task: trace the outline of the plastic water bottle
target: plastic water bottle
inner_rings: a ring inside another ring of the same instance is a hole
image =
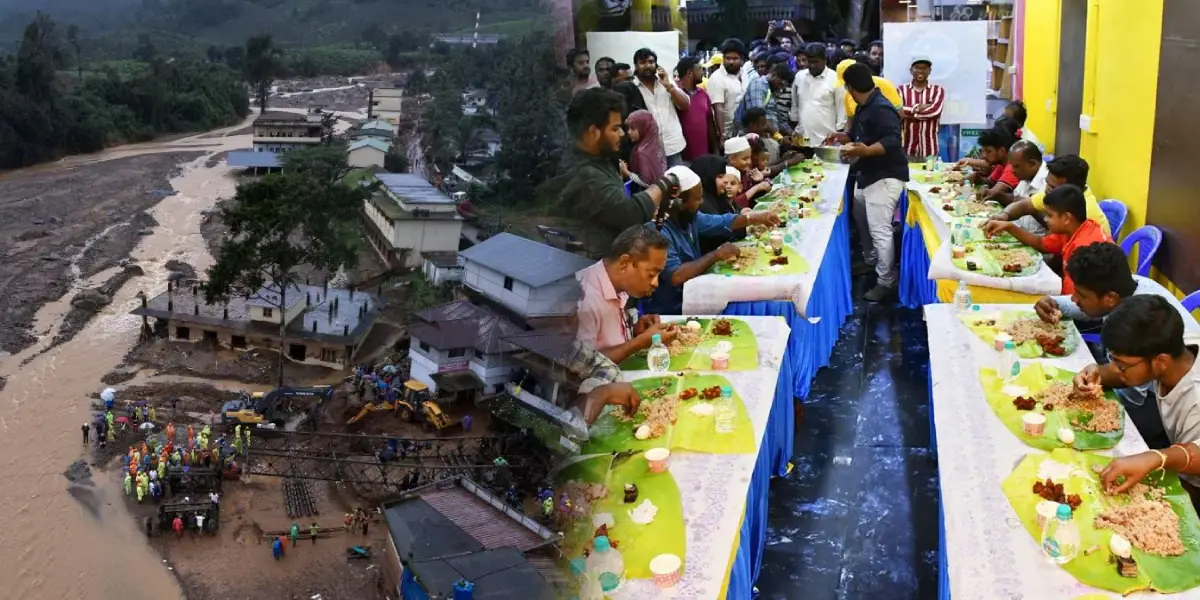
[[[670,365],[671,359],[669,350],[662,342],[660,334],[653,334],[651,347],[649,348],[647,357],[648,367],[650,371],[659,373],[666,372],[670,369]]]
[[[585,558],[574,558],[570,563],[570,571],[575,580],[575,586],[578,594],[574,596],[574,600],[603,600],[603,593],[598,578],[587,572],[586,563]]]
[[[1043,552],[1054,562],[1059,565],[1067,563],[1074,559],[1078,554],[1081,541],[1080,533],[1077,524],[1072,518],[1072,510],[1068,504],[1059,504],[1055,518],[1047,520],[1042,533],[1041,541]]]
[[[803,227],[799,218],[789,220],[787,231],[790,235],[795,243],[799,243],[802,237]]]
[[[1021,369],[1021,364],[1015,348],[1015,344],[1013,340],[1005,342],[1004,350],[1001,352],[997,369],[997,374],[1002,378],[1005,383],[1010,383],[1015,380],[1019,376]]]
[[[790,176],[790,169],[785,168],[781,175],[781,184],[785,186],[789,186],[792,184],[792,180]]]
[[[959,281],[954,296],[954,306],[957,313],[964,314],[969,312],[972,302],[971,294],[969,286],[965,281]]]
[[[731,433],[735,430],[736,409],[734,404],[732,388],[728,386],[722,386],[721,391],[721,395],[715,407],[715,431],[719,434],[724,434]]]
[[[594,551],[586,559],[587,574],[599,582],[603,594],[612,594],[620,588],[625,579],[623,558],[619,552],[612,548],[608,537],[604,536],[594,538],[593,547]]]

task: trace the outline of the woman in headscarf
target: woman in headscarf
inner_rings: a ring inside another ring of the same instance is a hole
[[[649,110],[636,110],[626,118],[629,139],[632,145],[627,171],[631,179],[643,188],[649,187],[650,183],[657,181],[667,171],[667,164],[657,124]]]

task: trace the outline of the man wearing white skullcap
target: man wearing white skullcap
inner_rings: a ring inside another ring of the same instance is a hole
[[[703,197],[700,177],[688,167],[680,166],[668,169],[667,174],[673,175],[679,180],[680,196],[671,206],[661,231],[669,243],[666,266],[660,276],[658,287],[645,305],[646,312],[657,314],[676,315],[682,312],[682,290],[685,282],[706,272],[719,261],[736,259],[739,251],[736,246],[726,243],[710,253],[702,254],[699,246],[700,236],[724,235],[730,238],[735,230],[741,230],[751,224],[775,226],[780,222],[774,213],[766,212],[742,214],[709,214],[699,212]],[[655,227],[653,221],[648,227]]]
[[[724,144],[724,152],[727,157],[744,152],[749,152],[750,148],[749,141],[744,137],[738,136],[726,140]]]

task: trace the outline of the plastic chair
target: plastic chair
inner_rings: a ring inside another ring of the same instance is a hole
[[[1182,299],[1181,303],[1188,312],[1192,312],[1200,308],[1200,290],[1192,293]]]
[[[633,181],[629,180],[624,183],[624,189],[626,197],[632,197],[632,189]]]
[[[1127,256],[1131,256],[1134,246],[1138,246],[1136,274],[1144,277],[1148,276],[1153,258],[1162,243],[1162,231],[1156,227],[1149,224],[1134,231],[1121,242],[1120,246]]]
[[[1119,240],[1120,235],[1123,224],[1126,219],[1128,211],[1127,207],[1120,201],[1115,199],[1104,199],[1098,203],[1108,222],[1112,236],[1115,242]]]

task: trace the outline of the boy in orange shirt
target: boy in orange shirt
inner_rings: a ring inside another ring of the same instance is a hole
[[[1050,233],[1045,236],[1036,235],[1016,227],[1014,222],[993,220],[987,222],[983,227],[988,238],[1006,231],[1022,243],[1044,253],[1061,255],[1063,263],[1063,294],[1074,293],[1074,286],[1066,267],[1075,250],[1095,243],[1112,242],[1111,238],[1100,225],[1087,217],[1087,205],[1083,191],[1075,185],[1064,184],[1047,193],[1044,200],[1047,227]]]

